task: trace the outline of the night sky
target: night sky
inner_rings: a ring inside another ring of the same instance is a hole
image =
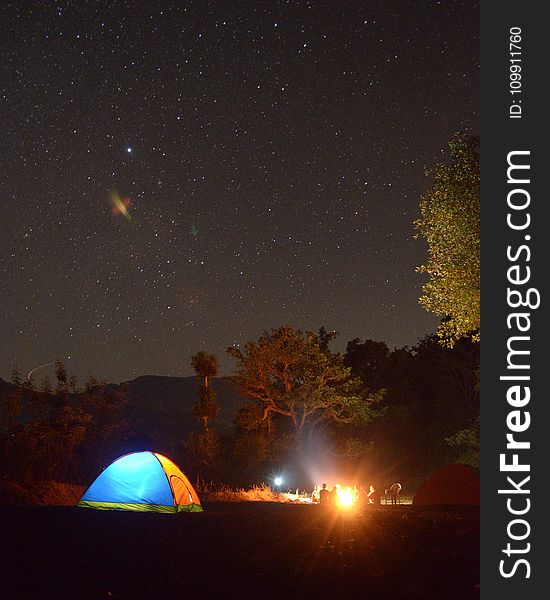
[[[263,330],[289,323],[302,330],[337,329],[341,334],[332,347],[341,351],[353,337],[385,341],[390,348],[411,345],[436,328],[437,320],[417,304],[424,278],[414,271],[426,258],[426,245],[413,237],[420,193],[430,186],[424,169],[446,158],[447,142],[456,130],[479,133],[479,9],[476,1],[228,1],[184,1],[176,2],[7,2],[0,8],[3,30],[1,38],[0,235],[0,376],[7,380],[16,361],[24,372],[61,358],[71,374],[123,381],[143,374],[190,375],[190,355],[202,349],[219,355],[224,375],[233,368],[225,347],[258,338]],[[37,380],[53,372],[46,367],[35,374]]]

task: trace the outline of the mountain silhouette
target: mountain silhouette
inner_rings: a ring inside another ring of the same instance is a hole
[[[128,423],[132,438],[155,447],[167,448],[180,445],[184,438],[192,431],[202,431],[202,424],[192,416],[192,407],[196,400],[199,385],[195,376],[181,377],[146,375],[120,384],[107,384],[107,388],[114,391],[124,383],[128,386],[128,400],[124,413],[124,418]],[[234,434],[235,418],[238,410],[246,399],[235,392],[230,381],[223,378],[213,378],[212,386],[217,395],[219,409],[217,418],[211,421],[211,425],[221,436]],[[0,378],[0,394],[8,393],[16,387]],[[22,420],[27,419],[26,412],[23,409]]]

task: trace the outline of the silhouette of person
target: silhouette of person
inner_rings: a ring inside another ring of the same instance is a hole
[[[330,501],[333,505],[337,505],[338,501],[338,496],[340,488],[340,484],[337,483],[332,489],[330,492]]]
[[[317,485],[316,484],[311,495],[311,499],[313,503],[318,503],[319,501],[319,489]]]
[[[330,504],[331,500],[330,493],[326,488],[326,483],[323,483],[320,490],[319,491],[319,501],[320,505],[322,505],[326,506]]]
[[[381,493],[376,490],[375,486],[371,484],[369,487],[369,492],[367,493],[368,501],[369,504],[380,504],[381,500]]]

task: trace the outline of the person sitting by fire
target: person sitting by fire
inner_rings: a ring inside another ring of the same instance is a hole
[[[316,484],[311,495],[311,501],[314,503],[318,503],[319,501],[319,488]]]
[[[340,488],[341,487],[339,483],[336,483],[335,485],[330,492],[330,503],[336,506],[338,503]]]
[[[380,504],[381,502],[381,496],[380,492],[376,490],[374,485],[370,484],[369,488],[369,492],[367,493],[368,503],[371,504]]]
[[[319,504],[323,506],[328,506],[331,502],[331,494],[327,489],[326,483],[323,483],[320,490],[319,491]]]

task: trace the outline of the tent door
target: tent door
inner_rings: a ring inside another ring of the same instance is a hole
[[[176,502],[179,505],[183,505],[192,504],[193,500],[191,494],[188,489],[184,482],[179,477],[175,475],[170,475],[170,481]]]

